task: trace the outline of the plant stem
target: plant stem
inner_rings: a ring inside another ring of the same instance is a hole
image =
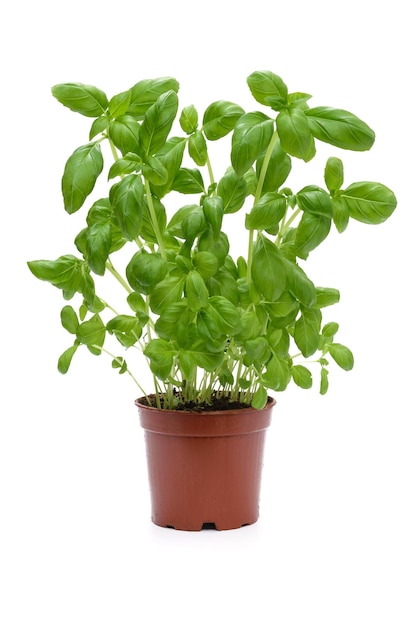
[[[106,267],[109,271],[128,292],[132,294],[133,290],[114,267],[109,258],[106,262]]]
[[[258,202],[261,196],[264,183],[267,171],[272,154],[273,149],[275,144],[278,139],[278,135],[276,129],[271,138],[270,142],[266,151],[261,170],[258,181],[254,199],[254,205]]]
[[[276,244],[278,245],[292,223],[300,213],[302,209],[298,208],[297,208],[288,220],[284,223],[282,223],[280,230],[276,239]]]
[[[148,206],[151,219],[152,223],[158,243],[159,249],[162,257],[166,260],[166,255],[165,248],[162,236],[159,227],[157,219],[153,202],[152,195],[150,187],[148,180],[144,177],[145,188]]]
[[[93,345],[92,347],[93,347],[108,355],[122,367],[125,363],[124,359],[121,358],[114,355],[109,351],[101,346],[97,345]],[[146,397],[148,396],[137,380],[131,371],[126,367],[126,371],[138,387],[143,395]]]
[[[207,166],[209,174],[210,182],[210,184],[214,184],[215,182],[214,175],[209,156],[207,154]]]

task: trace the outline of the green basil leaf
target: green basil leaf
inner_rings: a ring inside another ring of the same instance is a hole
[[[283,150],[280,141],[277,139],[274,144],[270,158],[265,175],[264,181],[262,187],[263,193],[275,191],[286,181],[291,170],[292,165],[290,156]],[[263,166],[265,155],[262,155],[256,162],[256,173],[259,179]]]
[[[107,97],[103,91],[93,86],[80,83],[65,83],[52,86],[52,94],[59,102],[73,111],[80,113],[85,116],[90,117],[98,117],[106,111],[108,104]]]
[[[321,368],[320,387],[320,393],[321,395],[325,395],[327,393],[329,385],[328,380],[328,370],[323,367]]]
[[[253,96],[257,102],[270,107],[277,112],[287,105],[288,88],[280,77],[269,71],[256,71],[247,78],[248,85]]]
[[[155,103],[159,96],[171,90],[178,92],[179,86],[178,81],[170,77],[162,77],[155,79],[145,79],[135,84],[130,90],[130,103],[126,113],[135,117],[140,120],[143,119],[149,108]]]
[[[182,299],[185,280],[183,276],[179,277],[175,276],[170,276],[157,284],[154,288],[150,296],[150,305],[151,309],[155,314],[160,315],[166,307]]]
[[[188,275],[186,279],[186,295],[190,309],[196,312],[208,305],[209,296],[208,291],[203,278],[196,270],[192,270]]]
[[[167,170],[163,164],[158,158],[154,156],[148,155],[142,165],[142,172],[144,176],[148,181],[154,185],[160,186],[165,184],[168,180],[168,174]]]
[[[314,137],[310,129],[308,121],[305,112],[299,109],[291,109],[286,111],[284,110],[277,116],[277,129],[282,148],[284,151],[293,156],[302,159],[306,162],[310,161],[315,156],[315,150]]]
[[[245,225],[248,230],[266,230],[269,234],[277,235],[279,228],[279,223],[285,214],[287,206],[286,198],[282,195],[276,192],[266,192],[253,207],[246,218]]]
[[[311,251],[315,249],[326,238],[330,231],[331,225],[331,220],[326,217],[309,213],[303,213],[302,217],[296,231],[295,246],[296,244],[296,253],[299,258],[306,259]]]
[[[341,233],[345,231],[348,225],[350,216],[349,213],[349,209],[341,197],[332,197],[333,213],[333,221],[339,233]]]
[[[172,189],[181,193],[188,194],[204,193],[205,191],[204,182],[200,170],[187,168],[180,168],[174,178],[172,185]]]
[[[267,402],[268,398],[268,394],[266,388],[261,385],[259,385],[252,397],[251,407],[258,409],[263,409],[265,406]]]
[[[75,343],[75,344],[66,350],[65,350],[63,354],[59,357],[57,367],[58,365],[58,371],[62,374],[66,374],[68,371],[71,364],[72,359],[77,349],[79,344]]]
[[[177,113],[178,107],[178,97],[175,91],[171,90],[160,95],[154,104],[146,111],[143,121],[140,127],[140,145],[141,149],[145,155],[152,155],[163,147],[166,141]]]
[[[260,236],[255,244],[252,263],[252,278],[256,288],[264,295],[267,300],[272,302],[278,299],[286,287],[286,274],[284,261],[277,247],[267,238]]]
[[[158,283],[164,280],[168,270],[168,265],[166,260],[158,253],[149,253],[144,250],[136,252],[126,267],[126,276],[130,285],[136,292],[144,294],[150,294]]]
[[[320,338],[320,332],[321,316],[319,310],[309,309],[305,309],[295,323],[294,332],[294,340],[305,358],[306,358],[314,354],[318,349]]]
[[[204,113],[203,118],[203,131],[208,140],[216,140],[225,136],[235,128],[237,122],[244,113],[244,110],[238,105],[231,102],[221,100],[210,104]]]
[[[245,351],[249,358],[251,362],[259,365],[260,366],[267,361],[268,361],[271,354],[271,349],[268,342],[266,338],[262,336],[260,336],[253,339],[249,339],[244,342],[244,347]]]
[[[223,199],[224,213],[227,214],[237,212],[244,204],[247,194],[247,184],[244,178],[236,173],[233,168],[229,168],[220,180],[218,184],[217,191],[218,195]]]
[[[186,144],[186,138],[171,137],[155,155],[160,163],[163,165],[167,173],[167,181],[162,185],[154,185],[151,181],[151,189],[154,194],[160,198],[162,198],[171,188],[172,183],[179,170],[181,165]]]
[[[94,314],[90,320],[83,322],[78,326],[76,335],[77,339],[81,344],[85,344],[93,354],[98,355],[101,353],[101,348],[104,343],[106,332],[106,328],[98,314]]]
[[[37,260],[28,262],[28,266],[33,275],[37,278],[48,282],[60,289],[75,292],[79,290],[82,280],[82,261],[71,255],[64,255],[54,261],[46,260]]]
[[[198,251],[193,255],[192,262],[195,268],[202,277],[206,280],[210,278],[216,274],[219,265],[217,257],[212,253],[208,251]]]
[[[339,302],[340,298],[340,292],[334,288],[330,288],[316,287],[316,307],[321,309],[322,308],[333,305]]]
[[[143,217],[144,190],[142,182],[139,176],[135,174],[132,174],[127,176],[121,181],[111,187],[109,197],[119,226],[124,236],[130,241],[136,238],[139,234],[141,229]]]
[[[322,141],[346,150],[361,151],[369,150],[373,145],[375,138],[374,132],[368,125],[353,114],[345,110],[322,106],[310,109],[306,111],[307,118],[309,127],[314,137]]]
[[[119,117],[111,122],[109,126],[109,136],[117,148],[119,148],[123,155],[124,155],[130,152],[137,153],[139,149],[139,135],[140,127],[136,119],[132,116],[125,115]]]
[[[198,113],[194,105],[190,105],[183,108],[181,112],[179,120],[182,130],[188,134],[196,132],[198,125]]]
[[[103,115],[94,120],[91,126],[89,137],[90,142],[94,138],[99,134],[103,133],[109,128],[110,121],[107,115]]]
[[[383,184],[375,182],[358,182],[352,184],[344,190],[337,196],[337,200],[340,200],[348,210],[350,217],[364,223],[371,224],[378,224],[382,223],[391,216],[397,205],[397,201],[393,192]]]
[[[188,148],[190,156],[196,164],[200,166],[204,166],[207,162],[207,144],[202,131],[197,131],[189,137]]]
[[[211,226],[214,237],[218,237],[220,233],[223,218],[224,210],[224,203],[223,198],[219,195],[215,196],[205,197],[203,201],[203,210],[205,217],[207,221]]]
[[[183,345],[185,339],[186,341],[190,334],[190,329],[195,317],[195,313],[190,310],[186,301],[181,301],[179,302],[175,302],[164,309],[158,318],[155,323],[155,330],[160,337],[167,340],[174,339],[181,345]]]
[[[314,185],[310,185],[305,187],[299,192],[296,195],[296,200],[299,207],[305,212],[330,218],[333,218],[333,206],[329,194],[323,189]]]
[[[86,235],[86,253],[89,266],[93,272],[99,275],[104,275],[106,264],[112,245],[112,229],[110,223],[97,223],[87,228]]]
[[[265,374],[262,377],[263,384],[268,388],[277,391],[284,391],[291,379],[291,371],[287,361],[275,355],[268,362]]]
[[[91,193],[100,174],[103,168],[103,158],[100,145],[99,143],[90,143],[75,150],[66,163],[62,179],[62,190],[65,210],[70,214],[74,213],[82,207],[87,196]]]
[[[222,363],[224,356],[224,351],[214,351],[208,349],[203,341],[198,341],[191,346],[188,353],[197,366],[209,372],[215,371]]]
[[[76,313],[70,305],[67,305],[62,308],[60,316],[61,318],[61,324],[68,332],[72,334],[76,334],[79,324],[78,318]]]
[[[330,339],[329,338],[333,341],[333,339],[334,335],[338,332],[339,328],[339,324],[335,322],[330,322],[326,324],[325,324],[322,329],[322,334],[326,339]]]
[[[330,354],[334,360],[340,367],[346,371],[348,371],[352,369],[354,365],[354,358],[352,353],[349,348],[341,344],[337,343],[332,343],[328,345],[328,349]]]
[[[332,193],[338,191],[342,187],[344,180],[344,170],[342,161],[338,158],[334,157],[329,157],[326,163],[324,176],[326,185],[328,190]]]
[[[199,237],[198,244],[198,251],[208,251],[215,255],[218,260],[219,266],[222,267],[229,252],[230,246],[228,238],[224,232],[220,232],[219,237],[214,237],[212,230],[207,230]]]
[[[303,389],[307,389],[311,388],[313,383],[312,379],[312,375],[310,371],[305,367],[301,365],[296,365],[291,367],[291,374],[294,381],[296,385]]]
[[[300,266],[284,258],[284,262],[288,288],[291,294],[303,305],[308,308],[312,308],[316,303],[316,289],[312,281],[307,276]]]
[[[264,114],[260,112],[254,112],[242,115],[239,119],[235,127],[232,138],[232,146],[231,159],[232,165],[238,175],[243,176],[252,165],[266,150],[272,137],[274,130],[274,125],[272,120]]]
[[[121,158],[116,161],[110,166],[108,174],[108,181],[117,176],[123,177],[128,174],[131,174],[140,170],[142,166],[142,159],[138,155],[131,152],[127,152],[122,159]]]
[[[151,371],[160,379],[164,380],[168,378],[172,369],[175,352],[169,342],[161,338],[151,339],[144,351],[145,356],[148,357]]]
[[[106,328],[109,333],[114,335],[121,344],[122,345],[127,348],[135,345],[141,336],[142,332],[142,326],[139,320],[136,316],[122,315],[118,315],[109,321]]]

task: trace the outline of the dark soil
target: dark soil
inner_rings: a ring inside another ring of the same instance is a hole
[[[181,400],[179,394],[177,394],[178,398],[178,404],[175,408],[176,411],[192,411],[196,412],[217,411],[223,411],[250,408],[250,405],[246,403],[238,401],[233,401],[227,396],[222,396],[218,397],[214,392],[209,401],[200,403],[196,402],[185,402]],[[150,406],[157,408],[156,398],[156,394],[151,394],[147,397],[150,403]],[[160,396],[160,404],[161,408],[164,408],[165,401],[163,396]],[[147,406],[148,402],[146,398],[140,398],[139,402]]]

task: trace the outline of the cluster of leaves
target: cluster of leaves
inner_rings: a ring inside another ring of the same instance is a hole
[[[309,185],[294,193],[286,184],[295,157],[308,163],[314,156],[317,139],[345,150],[367,151],[374,143],[374,134],[367,124],[349,112],[328,107],[309,107],[306,93],[290,93],[282,79],[270,71],[256,71],[246,79],[253,98],[266,110],[247,112],[237,104],[222,100],[208,105],[201,119],[193,104],[179,111],[178,84],[173,77],[143,80],[109,100],[101,89],[80,83],[59,84],[51,90],[57,101],[76,112],[93,119],[88,143],[75,150],[66,163],[61,183],[65,210],[72,215],[84,206],[104,168],[103,142],[109,142],[113,158],[107,172],[109,195],[93,202],[86,213],[86,227],[74,238],[78,256],[67,254],[55,260],[29,261],[31,273],[61,289],[67,301],[80,293],[81,303],[77,310],[68,304],[61,311],[62,324],[75,340],[59,359],[59,371],[66,373],[76,350],[83,344],[94,354],[111,353],[103,345],[110,334],[124,350],[139,347],[153,373],[156,393],[165,395],[165,406],[175,406],[178,390],[184,401],[206,401],[214,390],[261,408],[266,403],[269,390],[284,391],[292,379],[300,388],[312,387],[312,374],[305,361],[313,359],[321,367],[320,392],[327,392],[329,356],[346,371],[353,367],[352,351],[334,340],[339,325],[333,322],[322,325],[322,309],[339,301],[339,290],[315,286],[300,264],[325,240],[333,226],[342,233],[351,218],[369,224],[379,224],[389,217],[397,205],[393,192],[379,182],[356,182],[344,188],[343,161],[331,156],[325,165],[324,186]],[[119,313],[97,294],[93,275],[114,277],[126,292],[127,311]],[[239,222],[248,236],[247,256],[233,259],[229,252],[229,239],[223,224],[226,215],[238,213],[244,207],[244,217],[226,218],[235,233]],[[209,155],[209,144],[229,136],[230,165],[217,179]],[[114,268],[119,249],[131,245],[131,253],[123,275]],[[111,354],[113,367],[134,376],[124,357]],[[167,198],[173,198],[178,208],[169,215]]]

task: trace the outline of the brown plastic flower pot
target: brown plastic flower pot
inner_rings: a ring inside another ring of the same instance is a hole
[[[259,516],[259,501],[265,437],[266,430],[270,424],[272,411],[275,401],[271,398],[263,410],[248,408],[227,411],[203,412],[160,410],[141,403],[142,399],[135,401],[139,411],[140,422],[145,431],[145,437],[151,498],[152,520],[156,525],[182,530],[198,531],[207,526],[221,530],[238,528],[255,523]]]

